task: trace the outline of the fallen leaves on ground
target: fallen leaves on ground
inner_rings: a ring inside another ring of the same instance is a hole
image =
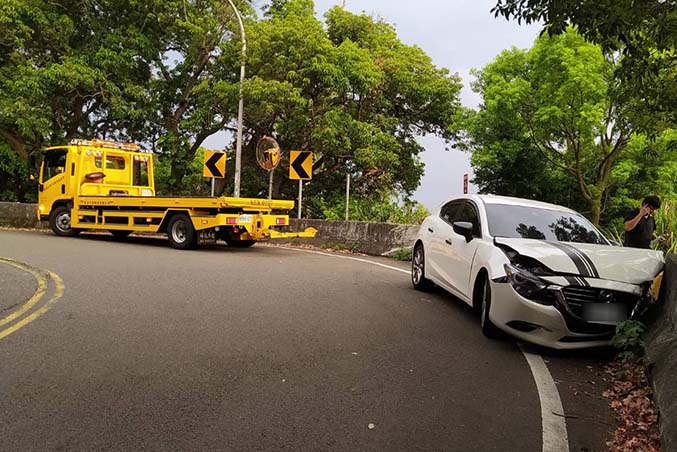
[[[653,392],[647,376],[646,368],[642,360],[629,360],[624,362],[613,362],[606,366],[605,372],[609,375],[609,389],[603,392],[603,396],[610,400],[610,406],[615,412],[620,424],[615,432],[613,441],[607,443],[610,452],[661,452],[660,434],[658,423],[658,411],[653,402]]]

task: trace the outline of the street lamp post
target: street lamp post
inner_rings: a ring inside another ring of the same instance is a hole
[[[245,32],[242,18],[240,13],[235,6],[232,0],[227,0],[235,12],[238,20],[241,34],[242,42],[240,77],[239,97],[238,114],[237,133],[234,184],[234,197],[240,197],[241,162],[242,140],[243,118],[243,86],[245,75],[246,41]]]

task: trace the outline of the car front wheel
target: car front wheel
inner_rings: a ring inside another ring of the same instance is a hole
[[[487,276],[484,279],[482,290],[481,309],[481,327],[483,334],[487,337],[494,338],[498,337],[499,333],[498,329],[489,318],[492,302],[492,294],[490,282]]]

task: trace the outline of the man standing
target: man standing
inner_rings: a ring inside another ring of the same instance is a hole
[[[641,208],[630,211],[625,217],[625,228],[624,246],[649,249],[652,240],[656,238],[654,234],[656,227],[654,219],[652,215],[655,210],[659,209],[661,205],[661,199],[657,196],[646,196],[643,201]]]

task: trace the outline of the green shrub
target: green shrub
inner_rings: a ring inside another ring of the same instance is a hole
[[[413,250],[412,248],[400,248],[394,253],[392,257],[397,260],[402,261],[410,261],[412,260]]]
[[[644,337],[646,330],[645,324],[635,320],[626,320],[618,325],[616,329],[616,333],[612,341],[612,345],[620,351],[619,356],[620,360],[625,360],[643,356],[644,350]]]

